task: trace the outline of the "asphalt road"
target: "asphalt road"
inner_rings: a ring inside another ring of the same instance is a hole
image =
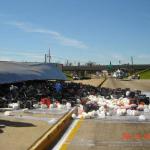
[[[108,78],[104,84],[103,83],[103,87],[114,88],[130,88],[132,90],[138,90],[150,92],[150,80],[130,80],[132,81],[128,80],[117,80],[113,78]]]
[[[150,133],[150,127],[149,123],[145,124],[141,123],[128,123],[110,122],[98,120],[90,119],[88,120],[83,120],[81,124],[81,126],[74,137],[72,141],[66,141],[67,147],[68,150],[146,150],[150,149],[150,137],[145,136]]]
[[[143,123],[137,122],[131,122],[125,121],[127,122],[117,121],[109,121],[98,119],[88,119],[84,120],[80,120],[80,125],[74,128],[70,137],[72,137],[65,140],[64,145],[65,145],[61,150],[67,149],[68,150],[146,150],[150,149],[150,122]],[[110,78],[104,83],[103,87],[116,88],[130,88],[133,90],[137,89],[143,91],[150,91],[150,80],[141,80],[125,81],[117,80]]]
[[[46,132],[48,131],[51,126],[67,112],[66,110],[54,111],[48,111],[50,110],[44,111],[45,110],[41,111],[31,110],[28,112],[23,112],[21,110],[15,111],[14,111],[12,116],[4,116],[4,112],[0,112],[0,125],[5,125],[4,128],[1,128],[0,126],[0,150],[26,150],[39,138]]]

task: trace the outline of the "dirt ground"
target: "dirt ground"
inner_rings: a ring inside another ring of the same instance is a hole
[[[100,85],[100,84],[104,79],[102,77],[101,79],[97,79],[83,80],[74,80],[71,82],[77,83],[81,83],[87,85],[91,85],[96,87]]]

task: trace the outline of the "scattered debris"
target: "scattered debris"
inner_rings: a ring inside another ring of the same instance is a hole
[[[8,85],[4,88],[1,88],[0,99],[0,107],[4,108],[8,107],[9,109],[14,110],[23,109],[23,112],[29,112],[29,110],[69,110],[76,105],[78,108],[78,113],[71,115],[73,119],[82,117],[85,119],[99,118],[100,119],[109,117],[114,116],[120,117],[129,116],[139,116],[139,120],[145,120],[140,116],[144,113],[150,113],[150,101],[149,97],[144,94],[140,91],[132,91],[128,88],[124,89],[119,88],[115,89],[106,88],[102,87],[95,87],[88,85],[83,85],[79,83],[68,83],[60,82],[59,84],[62,90],[58,90],[56,87],[57,82],[39,81],[34,82],[35,81],[25,82],[12,85]],[[13,115],[11,111],[7,111],[5,108],[6,111],[3,115],[8,116]]]
[[[13,116],[14,115],[12,111],[5,111],[4,114],[6,116]]]

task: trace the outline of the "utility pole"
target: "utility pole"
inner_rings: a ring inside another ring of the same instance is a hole
[[[133,67],[133,57],[131,55],[131,63]]]
[[[47,57],[49,58],[49,64],[51,59],[50,49],[49,47],[49,53]]]
[[[78,62],[78,66],[80,66],[80,62]]]
[[[66,66],[70,65],[69,64],[69,62],[67,58]]]
[[[132,75],[134,71],[133,68],[133,57],[131,55],[131,61],[132,71]]]
[[[119,65],[121,65],[121,60],[119,60]]]
[[[47,55],[45,53],[45,63],[47,63]]]

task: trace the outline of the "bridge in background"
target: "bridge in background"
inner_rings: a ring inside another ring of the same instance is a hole
[[[137,71],[144,70],[150,68],[150,64],[135,64],[133,65],[125,64],[123,65],[100,65],[84,66],[63,66],[62,70],[64,71],[68,71],[72,72],[74,71],[83,76],[84,76],[88,73],[94,73],[98,71],[101,72],[103,70],[114,71],[118,69],[123,69],[129,72],[133,71]]]

